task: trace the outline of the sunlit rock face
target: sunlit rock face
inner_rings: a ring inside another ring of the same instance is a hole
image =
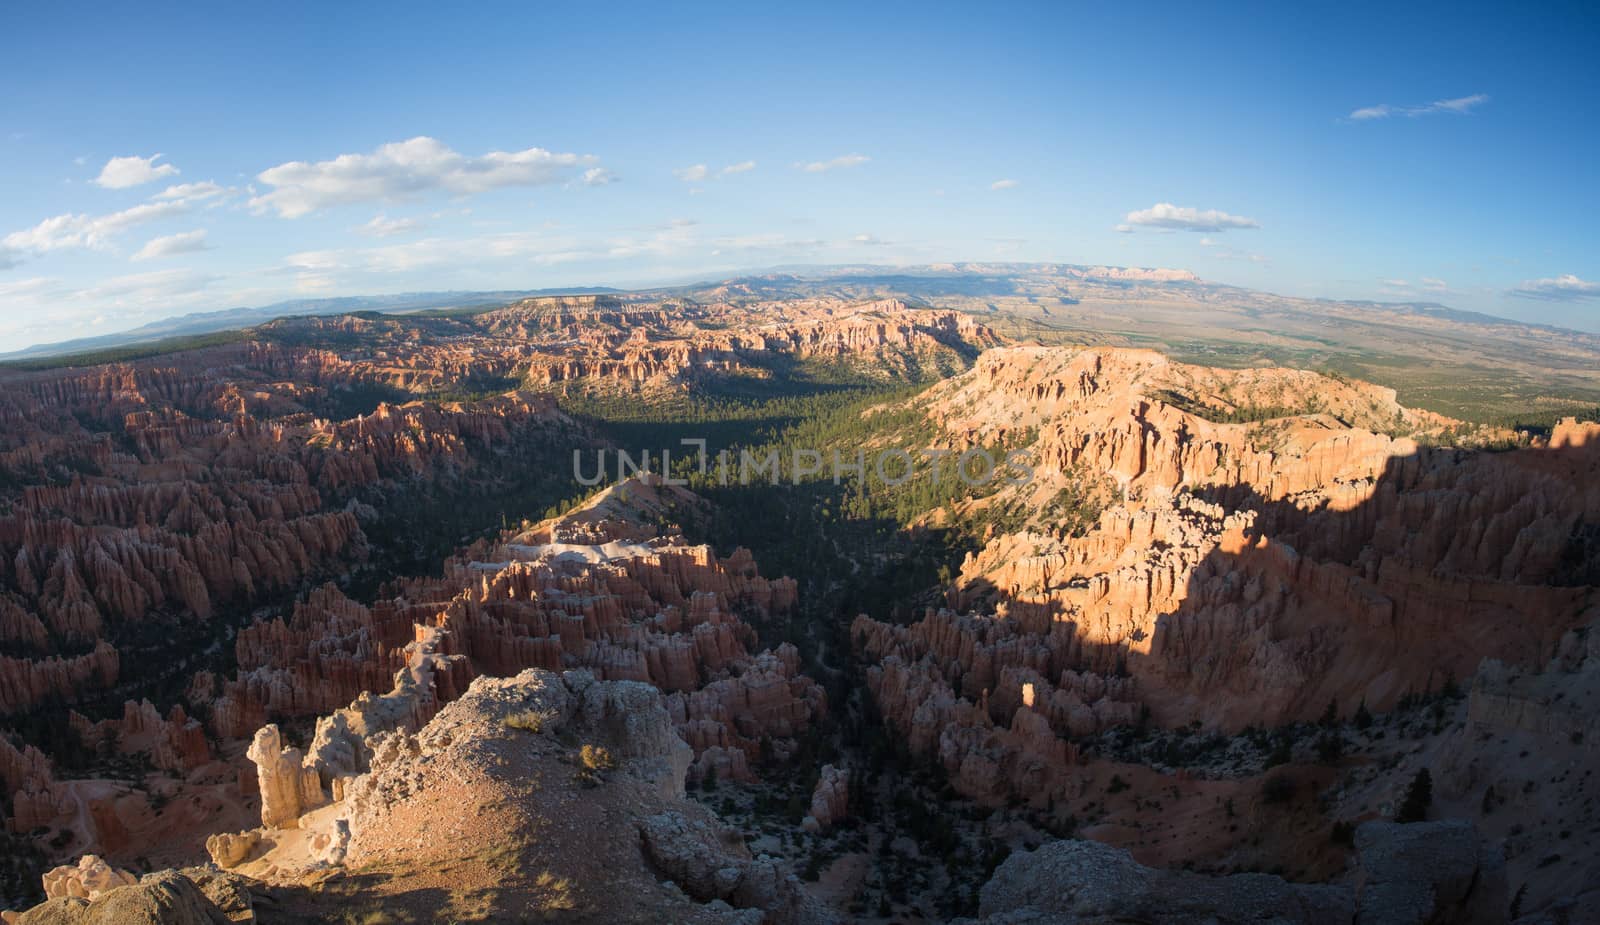
[[[1035,458],[1034,480],[1001,495],[1034,511],[1020,529],[991,530],[952,583],[949,610],[932,611],[911,626],[892,626],[862,616],[851,629],[856,650],[875,662],[867,677],[885,717],[914,750],[939,760],[964,792],[990,797],[1043,794],[1065,785],[1064,766],[1074,760],[1073,740],[1146,716],[1160,726],[1197,722],[1222,731],[1317,718],[1331,702],[1346,713],[1362,702],[1385,710],[1403,695],[1471,677],[1484,656],[1537,666],[1563,632],[1596,617],[1581,525],[1600,521],[1600,425],[1565,422],[1532,448],[1501,453],[1431,448],[1396,433],[1425,436],[1453,422],[1396,405],[1392,390],[1290,370],[1216,370],[1177,364],[1146,350],[1007,348],[985,352],[972,371],[937,386],[918,401],[955,448],[1023,435]],[[1099,516],[1071,531],[1052,518],[1050,500],[1065,488],[1096,499]]]

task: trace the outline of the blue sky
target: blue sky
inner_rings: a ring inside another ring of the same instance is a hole
[[[280,5],[227,16],[174,6],[25,5],[9,9],[0,36],[0,350],[124,329],[166,315],[322,295],[643,283],[788,263],[1039,260],[1187,268],[1208,279],[1303,296],[1430,302],[1600,331],[1599,167],[1600,13],[1577,3],[1524,12],[1453,4],[1396,12],[1380,6],[1095,7],[918,3],[856,6],[810,4],[763,12],[755,4],[562,6]]]

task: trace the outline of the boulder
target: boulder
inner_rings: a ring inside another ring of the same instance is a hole
[[[24,912],[13,920],[13,925],[228,925],[232,920],[191,879],[176,871],[167,870],[148,875],[136,883],[113,888],[91,899],[65,897],[53,899]]]

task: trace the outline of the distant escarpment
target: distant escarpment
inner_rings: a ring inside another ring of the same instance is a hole
[[[603,298],[590,306],[536,299],[485,315],[483,321],[492,333],[532,343],[549,343],[560,350],[541,351],[528,360],[526,377],[537,384],[575,383],[591,387],[608,383],[632,387],[673,384],[690,377],[779,381],[795,363],[837,364],[869,379],[893,378],[914,382],[959,370],[980,350],[1000,342],[994,333],[965,313],[914,308],[899,300],[858,303],[825,299],[746,304],[627,305]]]

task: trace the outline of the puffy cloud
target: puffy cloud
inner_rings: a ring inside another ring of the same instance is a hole
[[[601,167],[593,167],[584,171],[582,178],[583,184],[587,186],[598,186],[607,185],[617,180],[616,175],[608,169]]]
[[[1127,213],[1123,224],[1117,226],[1117,231],[1130,232],[1139,227],[1200,232],[1219,232],[1235,228],[1258,228],[1259,224],[1253,219],[1233,215],[1215,209],[1201,210],[1190,207],[1179,207],[1169,203],[1158,203],[1150,208]]]
[[[1013,179],[999,179],[990,184],[990,189],[997,191],[1014,188],[1018,186],[1019,182]]]
[[[188,203],[179,200],[144,203],[118,212],[95,216],[84,214],[65,214],[46,219],[31,228],[10,233],[0,240],[0,251],[38,255],[58,250],[87,248],[98,249],[108,246],[111,238],[136,225],[189,211]]]
[[[142,261],[201,251],[209,248],[206,242],[207,233],[203,228],[191,231],[153,238],[131,257],[132,261]]]
[[[1440,100],[1421,105],[1399,106],[1385,103],[1356,109],[1349,114],[1348,118],[1355,121],[1367,121],[1388,118],[1394,116],[1414,117],[1442,113],[1467,114],[1477,107],[1489,101],[1489,96],[1485,94],[1474,94],[1469,96]]]
[[[403,218],[389,219],[385,213],[379,213],[373,219],[356,229],[357,233],[372,237],[387,237],[419,230],[424,227],[423,222],[415,218]]]
[[[741,162],[725,166],[718,171],[718,176],[727,176],[747,172],[755,169],[756,163],[752,160],[748,160]]]
[[[1524,281],[1511,290],[1511,294],[1519,297],[1549,301],[1573,301],[1600,298],[1600,282],[1584,280],[1573,274],[1566,274],[1558,277]]]
[[[815,161],[807,163],[797,163],[795,168],[812,173],[818,173],[840,168],[855,167],[867,162],[871,159],[864,155],[852,153],[824,161]]]
[[[709,174],[709,167],[705,164],[698,164],[674,170],[674,175],[679,179],[686,182],[699,182],[705,180]]]
[[[114,157],[107,161],[99,175],[93,182],[102,187],[110,189],[120,189],[141,185],[164,177],[176,175],[181,171],[171,164],[154,165],[154,161],[163,156],[158,153],[145,158],[136,156]]]
[[[323,162],[289,162],[262,171],[256,179],[273,190],[250,199],[250,205],[258,211],[275,211],[283,218],[296,218],[324,208],[354,203],[396,200],[432,191],[441,191],[454,195],[468,195],[506,187],[543,185],[558,182],[583,167],[594,165],[594,156],[552,152],[538,147],[512,152],[495,151],[478,157],[462,156],[434,138],[420,136],[409,140],[383,145],[370,154],[346,154]]]

